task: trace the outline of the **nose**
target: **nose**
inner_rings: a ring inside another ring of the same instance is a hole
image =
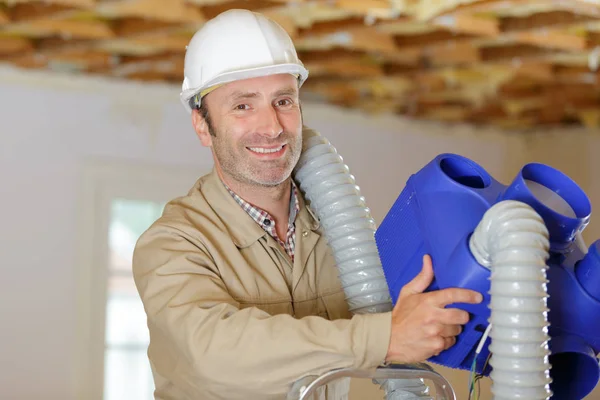
[[[262,108],[259,118],[260,123],[258,129],[258,133],[266,137],[274,138],[280,135],[283,131],[283,127],[279,120],[279,116],[276,110],[270,106]]]

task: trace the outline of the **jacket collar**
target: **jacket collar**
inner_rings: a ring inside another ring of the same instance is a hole
[[[267,234],[240,206],[230,194],[218,175],[216,169],[213,167],[212,171],[207,175],[199,189],[207,201],[219,216],[226,226],[236,246],[240,248],[248,247],[259,239]],[[319,228],[319,222],[306,205],[301,190],[298,191],[299,211],[296,221],[297,227],[299,220],[303,226],[315,231]]]

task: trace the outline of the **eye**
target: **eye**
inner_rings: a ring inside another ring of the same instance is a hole
[[[245,110],[249,109],[249,105],[245,104],[239,104],[234,107],[235,110]]]
[[[278,101],[277,102],[277,106],[280,107],[284,107],[292,105],[294,103],[289,99],[282,99]]]

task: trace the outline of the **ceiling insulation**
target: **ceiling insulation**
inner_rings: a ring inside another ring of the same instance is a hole
[[[514,128],[540,128],[570,123],[600,129],[600,1],[568,0],[219,0],[0,0],[0,62],[26,69],[50,69],[72,74],[100,75],[118,79],[168,82],[181,85],[185,48],[193,33],[208,19],[227,9],[242,8],[262,12],[275,20],[290,33],[310,74],[303,90],[331,103],[372,113],[397,113],[413,118],[468,122]]]

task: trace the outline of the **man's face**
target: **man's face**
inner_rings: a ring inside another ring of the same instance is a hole
[[[275,75],[232,82],[214,90],[203,99],[208,109],[214,136],[210,134],[207,123],[194,110],[194,125],[203,145],[212,147],[216,168],[228,179],[247,185],[275,186],[286,180],[290,175],[300,156],[302,145],[302,122],[297,81],[292,75],[286,74]]]

